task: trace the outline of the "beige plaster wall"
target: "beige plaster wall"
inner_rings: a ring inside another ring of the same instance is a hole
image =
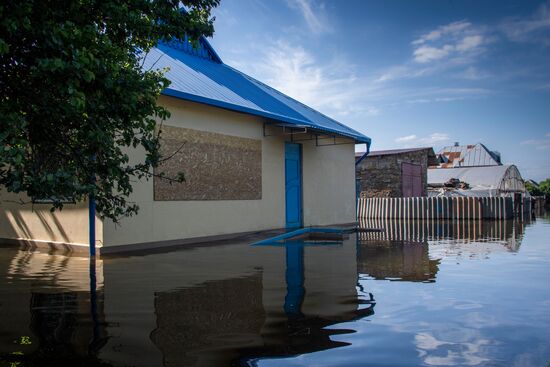
[[[263,120],[257,117],[228,111],[168,97],[161,97],[159,102],[171,110],[171,118],[163,123],[166,125],[193,129],[239,137],[262,140],[262,199],[255,200],[153,201],[153,179],[143,180],[134,185],[134,192],[130,200],[138,203],[141,212],[136,216],[124,219],[116,226],[109,220],[104,221],[105,246],[142,243],[243,232],[284,227],[284,146],[282,137],[263,138]],[[131,160],[140,157],[140,152],[134,150],[131,154]]]
[[[304,226],[339,224],[350,223],[356,221],[355,186],[355,177],[354,144],[347,144],[320,146],[315,146],[315,142],[308,142],[303,144],[303,194]],[[350,143],[350,140],[339,139],[336,143]],[[324,145],[330,142],[323,142]]]
[[[163,241],[281,228],[285,225],[284,136],[263,137],[263,120],[258,117],[238,113],[163,96],[159,102],[171,110],[172,117],[164,124],[171,126],[188,128],[232,136],[261,140],[261,193],[261,200],[154,201],[153,180],[141,180],[134,185],[134,192],[129,200],[139,204],[141,210],[137,216],[122,219],[116,226],[111,220],[96,223],[97,246],[111,246]],[[355,220],[354,144],[316,147],[314,141],[304,141],[303,146],[303,205],[304,225],[309,226],[348,223]],[[38,204],[33,206],[10,203],[18,200],[19,196],[4,194],[0,197],[0,238],[15,239],[27,239],[36,241],[73,244],[88,246],[88,216],[87,203],[68,204],[63,211],[49,212],[50,205]],[[129,152],[131,160],[142,159],[144,151],[134,150]]]
[[[22,195],[17,195],[0,189],[0,239],[19,240],[28,240],[33,241],[37,244],[43,243],[60,244],[69,244],[79,246],[88,246],[89,229],[88,224],[88,206],[87,202],[76,204],[66,204],[62,210],[50,211],[51,205],[45,204],[19,204],[20,201],[28,202],[29,198]],[[101,247],[103,238],[103,223],[96,218],[96,246]]]
[[[134,185],[134,193],[130,200],[138,203],[140,211],[136,217],[123,219],[117,226],[107,219],[104,223],[105,246],[111,246],[163,241],[281,228],[285,227],[284,136],[263,137],[263,122],[261,118],[162,96],[159,101],[171,111],[171,117],[164,125],[193,129],[239,137],[261,140],[262,196],[257,200],[205,200],[183,201],[154,201],[153,179],[143,180]],[[354,144],[319,147],[315,147],[315,141],[306,141],[303,146],[303,182],[304,226],[348,223],[355,220]],[[138,151],[131,151],[131,159],[140,158],[142,153]]]

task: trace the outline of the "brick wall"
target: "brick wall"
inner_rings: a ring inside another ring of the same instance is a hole
[[[367,157],[360,162],[356,167],[356,176],[359,181],[359,185],[362,197],[399,197],[403,196],[401,171],[401,164],[404,162],[422,165],[422,195],[427,197],[427,177],[428,155],[426,150],[410,152]]]

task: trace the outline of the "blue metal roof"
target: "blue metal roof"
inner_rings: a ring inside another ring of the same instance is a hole
[[[259,81],[223,63],[205,38],[201,38],[198,49],[193,49],[187,41],[174,41],[160,44],[149,52],[145,58],[143,67],[148,70],[155,69],[170,68],[165,76],[171,81],[170,87],[164,90],[162,94],[174,97],[259,116],[278,121],[286,124],[307,127],[327,133],[333,133],[352,138],[358,143],[365,143],[370,146],[371,139],[364,135],[291,98]]]

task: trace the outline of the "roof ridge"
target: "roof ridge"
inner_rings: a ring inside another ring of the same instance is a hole
[[[206,38],[207,37],[201,36],[198,40],[199,48],[195,48],[189,38],[186,35],[184,40],[179,39],[174,37],[170,40],[159,41],[159,43],[164,45],[175,50],[181,51],[186,54],[219,64],[225,65],[219,56],[211,45]],[[203,50],[207,53],[209,57],[205,57],[200,54],[201,50],[203,46]]]

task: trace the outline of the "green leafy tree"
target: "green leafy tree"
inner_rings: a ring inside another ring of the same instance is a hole
[[[542,191],[539,186],[536,185],[529,181],[525,181],[525,186],[530,195],[535,196],[539,196],[543,195]]]
[[[539,187],[542,193],[542,195],[544,195],[548,197],[550,197],[550,178],[547,178],[539,183]]]
[[[69,1],[7,0],[0,3],[0,182],[9,192],[26,193],[29,198],[52,199],[52,208],[62,208],[65,198],[80,201],[91,195],[95,197],[99,214],[114,220],[137,212],[138,207],[126,200],[132,189],[132,180],[148,177],[161,159],[159,152],[159,134],[156,121],[166,119],[170,112],[157,104],[157,98],[169,82],[161,72],[142,69],[143,56],[161,40],[183,39],[186,34],[195,45],[201,35],[213,35],[213,19],[210,11],[219,4],[219,0],[74,0]],[[130,164],[126,148],[139,148],[145,152],[143,161]],[[181,11],[182,4],[188,11]]]

